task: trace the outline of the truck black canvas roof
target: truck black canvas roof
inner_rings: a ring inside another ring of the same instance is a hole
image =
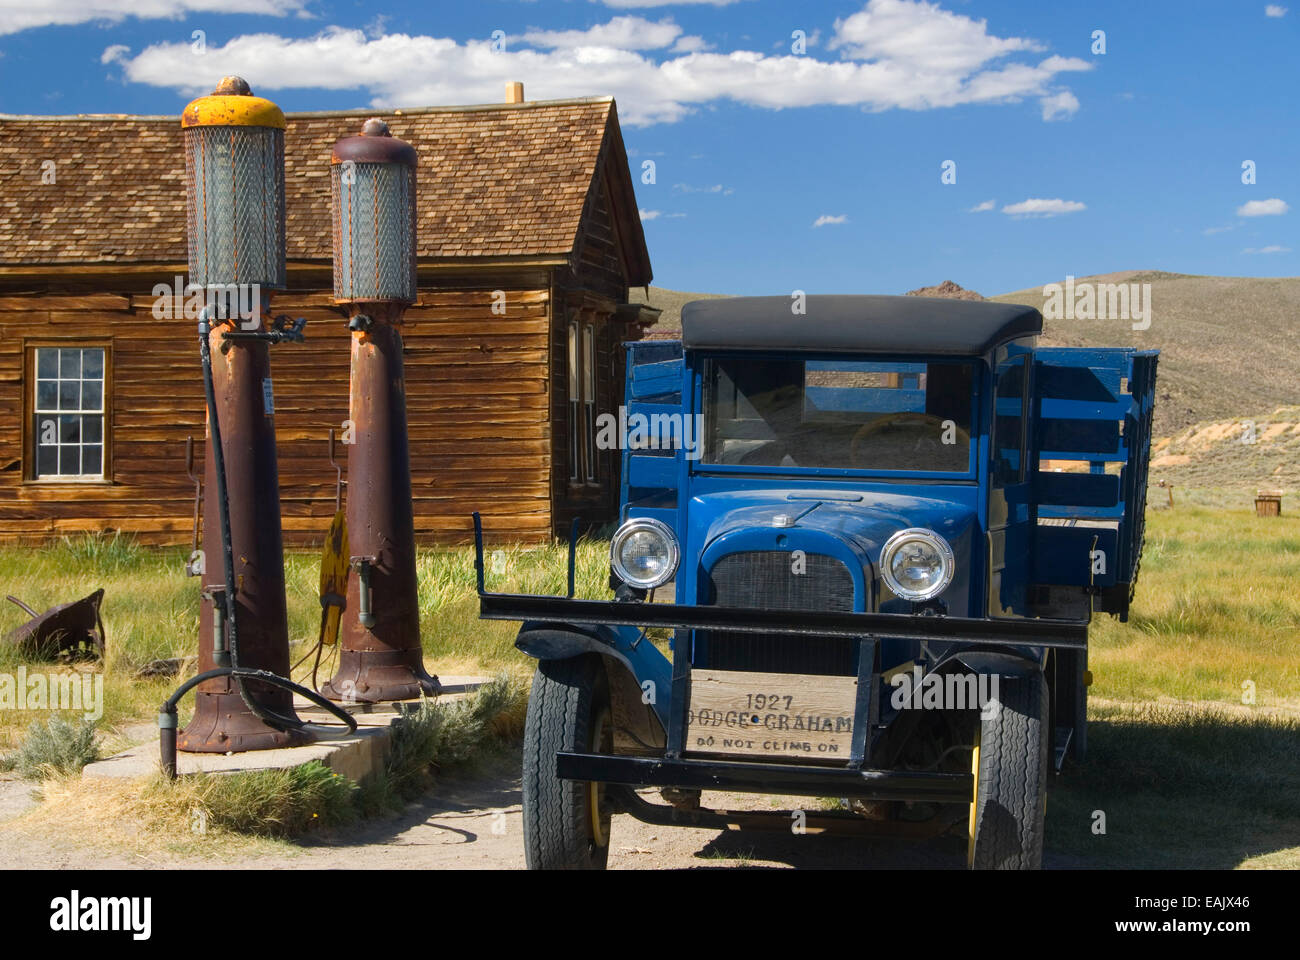
[[[1042,333],[1042,318],[1039,310],[1026,305],[903,296],[855,295],[807,295],[805,314],[793,314],[791,296],[721,298],[688,302],[682,309],[682,341],[685,348],[765,351],[911,353],[978,356],[1007,341]]]

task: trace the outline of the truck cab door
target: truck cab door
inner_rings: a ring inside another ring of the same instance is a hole
[[[1001,350],[994,368],[993,391],[993,414],[990,432],[991,461],[989,475],[988,540],[988,616],[1028,616],[1027,587],[1030,576],[1029,563],[1032,516],[1031,505],[1031,473],[1027,462],[1029,393],[1032,354],[1024,350],[1004,354]]]

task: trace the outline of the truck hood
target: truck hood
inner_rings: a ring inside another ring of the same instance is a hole
[[[944,537],[953,549],[957,564],[954,580],[944,595],[955,613],[966,611],[971,570],[974,563],[976,514],[969,506],[952,500],[882,492],[791,488],[787,489],[702,494],[692,499],[689,511],[692,539],[702,547],[701,558],[706,569],[720,556],[737,550],[785,549],[856,557],[866,581],[877,581],[880,556],[884,544],[895,532],[911,527],[930,528]],[[793,519],[792,526],[775,526],[775,518],[782,515]]]

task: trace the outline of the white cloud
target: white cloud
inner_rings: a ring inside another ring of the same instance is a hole
[[[968,210],[969,213],[976,213],[990,211],[995,208],[995,200],[991,199],[980,203]]]
[[[531,28],[521,36],[510,39],[545,49],[573,49],[583,47],[593,47],[620,50],[655,50],[669,47],[681,38],[682,29],[669,18],[655,22],[636,16],[620,16],[612,19],[608,23],[594,26],[586,30],[574,30],[554,31]],[[698,37],[686,39],[702,40]]]
[[[1041,99],[1040,103],[1042,107],[1042,120],[1051,121],[1064,117],[1069,117],[1079,109],[1080,103],[1072,92],[1065,90]]]
[[[706,193],[713,194],[730,195],[734,192],[734,188],[725,187],[721,184],[717,184],[699,187],[683,183],[676,183],[672,189],[684,193]]]
[[[811,226],[817,228],[827,225],[843,224],[848,222],[848,215],[833,215],[823,214],[818,217]]]
[[[1082,211],[1086,209],[1086,204],[1076,201],[1068,201],[1058,198],[1048,199],[1030,198],[1020,202],[1004,206],[1001,212],[1008,215],[1022,217],[1049,217]]]
[[[519,37],[503,51],[494,50],[486,37],[460,41],[445,37],[399,34],[368,36],[363,30],[331,27],[312,37],[292,38],[266,33],[238,36],[196,58],[187,42],[159,43],[118,59],[126,79],[192,95],[210,90],[218,72],[244,75],[258,92],[291,89],[363,90],[374,107],[497,102],[504,82],[523,79],[530,94],[540,100],[611,93],[618,99],[622,120],[632,126],[676,121],[704,105],[725,101],[772,109],[825,105],[850,106],[872,111],[933,109],[970,104],[1016,103],[1032,97],[1041,100],[1044,118],[1067,116],[1079,107],[1075,96],[1056,85],[1062,74],[1093,68],[1091,62],[1052,55],[1035,63],[1007,61],[1010,55],[1041,50],[1039,42],[1020,38],[1000,39],[989,34],[985,24],[918,0],[870,0],[859,13],[837,23],[833,43],[841,58],[821,60],[811,55],[769,55],[751,50],[705,51],[668,19],[654,23],[638,17],[619,17],[582,31],[532,31],[533,44]],[[289,4],[306,0],[232,0],[237,3]]]
[[[108,64],[125,58],[131,49],[125,45],[117,44],[107,47],[103,52],[100,59],[101,64]]]
[[[1278,245],[1269,245],[1261,248],[1247,248],[1242,251],[1243,254],[1262,254],[1285,253],[1291,252],[1291,248]]]
[[[648,221],[656,219],[662,215],[662,212],[658,210],[649,210],[641,209],[638,211],[641,221]]]
[[[144,19],[178,19],[192,13],[249,14],[281,17],[290,14],[305,14],[308,0],[133,0],[129,3],[114,0],[0,0],[0,35],[12,34],[28,29],[56,25],[74,25],[96,21],[119,23],[129,17]]]
[[[1035,41],[1022,38],[1001,39],[987,34],[987,22],[942,10],[937,4],[907,0],[872,0],[863,10],[835,22],[835,36],[830,43],[831,49],[843,49],[851,59],[883,59],[921,65],[937,71],[965,72],[975,69],[988,62],[1018,51],[1040,51],[1044,48]]]
[[[702,37],[693,35],[683,35],[672,45],[671,52],[678,53],[690,53],[701,52],[713,49],[713,45],[706,42]]]
[[[1266,17],[1275,18],[1280,18],[1285,16],[1288,11],[1287,7],[1275,4],[1268,4],[1265,8],[1265,13]]]
[[[1236,228],[1236,225],[1223,225],[1225,226],[1210,227],[1203,230],[1203,234],[1207,236],[1217,235],[1216,234],[1230,231]]]
[[[1238,216],[1247,217],[1282,215],[1289,211],[1289,204],[1278,198],[1272,198],[1261,201],[1250,201],[1238,208],[1236,212]]]

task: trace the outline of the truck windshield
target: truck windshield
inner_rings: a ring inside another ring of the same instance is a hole
[[[887,362],[765,359],[737,355],[712,358],[705,362],[703,403],[706,436],[703,463],[720,465],[968,473],[970,460],[973,366],[969,361]]]

